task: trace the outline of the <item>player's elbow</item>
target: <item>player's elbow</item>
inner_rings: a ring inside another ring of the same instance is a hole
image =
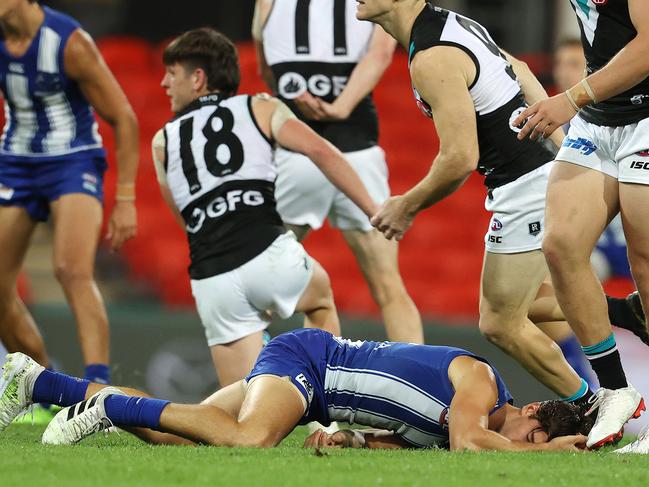
[[[484,449],[481,445],[476,435],[463,433],[456,435],[451,435],[450,440],[450,451],[480,451]]]
[[[448,162],[448,167],[453,171],[456,176],[456,179],[463,180],[469,177],[473,171],[477,168],[479,156],[478,151],[471,148],[459,148],[453,150],[447,151],[444,157]]]

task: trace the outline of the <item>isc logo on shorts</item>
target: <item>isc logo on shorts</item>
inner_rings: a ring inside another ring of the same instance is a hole
[[[241,190],[232,190],[227,192],[224,196],[219,196],[209,203],[205,209],[199,208],[194,208],[191,215],[191,222],[185,227],[189,233],[197,233],[202,227],[207,218],[215,219],[221,217],[227,212],[235,211],[240,205],[253,206],[258,206],[263,205],[265,201],[261,192],[254,190],[243,191]]]
[[[492,243],[501,244],[503,239],[503,237],[501,236],[492,235],[488,235],[488,242]]]

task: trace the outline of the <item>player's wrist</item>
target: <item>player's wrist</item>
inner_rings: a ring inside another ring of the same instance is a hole
[[[116,186],[115,201],[121,203],[134,203],[136,198],[136,190],[135,183],[118,183]]]
[[[598,101],[587,79],[584,79],[572,87],[564,92],[566,96],[573,109],[575,109],[578,113],[583,107],[597,102]]]

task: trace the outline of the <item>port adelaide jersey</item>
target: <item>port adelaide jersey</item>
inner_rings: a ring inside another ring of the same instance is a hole
[[[252,113],[252,98],[246,94],[225,99],[216,93],[198,98],[164,127],[167,181],[175,202],[186,224],[191,256],[190,275],[192,279],[202,279],[235,269],[264,251],[284,230],[281,219],[275,208],[274,190],[277,171],[274,163],[271,143],[261,131]]]
[[[413,60],[418,52],[437,46],[451,46],[459,48],[469,55],[476,67],[476,77],[469,89],[475,108],[480,156],[478,171],[485,176],[486,187],[493,188],[506,184],[552,160],[555,155],[543,145],[528,139],[521,141],[517,139],[518,128],[511,126],[511,122],[526,106],[522,91],[512,67],[484,27],[476,22],[453,12],[427,4],[413,24],[409,47],[409,63]],[[430,107],[413,86],[415,97],[420,108],[428,117],[433,118]]]
[[[570,0],[576,13],[581,31],[582,41],[587,62],[587,69],[589,75],[595,72],[604,66],[638,34],[631,21],[627,0]],[[638,122],[643,119],[649,118],[649,77],[635,86],[618,95],[599,103],[586,106],[580,111],[580,116],[589,123],[608,126],[622,126]]]
[[[356,2],[352,0],[275,0],[263,30],[263,45],[265,58],[272,71],[277,84],[277,94],[294,112],[317,132],[344,152],[366,149],[378,143],[378,121],[375,107],[370,94],[361,101],[346,120],[333,122],[316,122],[305,119],[292,100],[307,92],[330,103],[334,101],[344,89],[353,70],[366,52],[375,27],[371,22],[362,22],[356,19]]]

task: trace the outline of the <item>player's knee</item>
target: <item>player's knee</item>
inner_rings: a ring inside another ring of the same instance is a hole
[[[572,239],[569,232],[564,233],[553,231],[549,231],[545,233],[542,243],[542,250],[548,264],[551,268],[555,268],[560,267],[569,261],[573,260],[578,257],[580,253],[586,254],[580,251],[578,243]]]
[[[92,270],[73,263],[65,262],[55,262],[54,273],[57,280],[64,286],[72,285],[86,282],[90,283],[94,279]]]
[[[480,312],[479,329],[482,335],[490,342],[500,346],[506,343],[513,335],[512,331],[516,324],[512,313],[498,313],[490,309],[486,309],[483,305]]]

